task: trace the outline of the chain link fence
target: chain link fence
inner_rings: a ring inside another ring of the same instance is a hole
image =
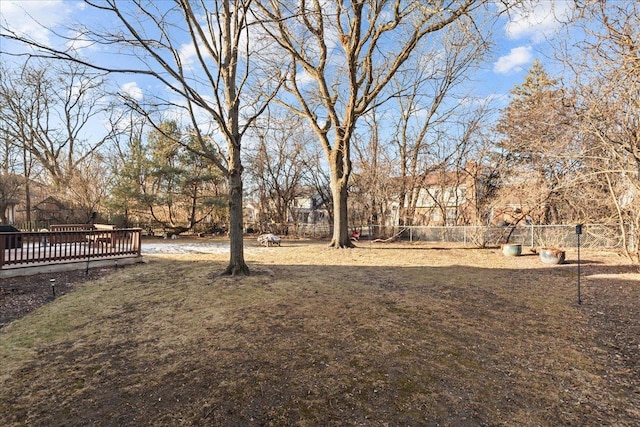
[[[359,232],[361,241],[380,239],[384,240],[394,237],[398,240],[412,242],[430,242],[455,243],[470,247],[498,246],[505,243],[517,243],[532,247],[546,247],[573,248],[577,247],[578,241],[575,225],[521,225],[514,227],[458,226],[398,226],[366,225],[364,226],[350,226],[349,230],[355,230]],[[580,238],[580,246],[589,249],[623,249],[625,240],[622,236],[621,228],[617,225],[584,224]],[[332,234],[332,226],[325,224],[319,225],[305,224],[288,227],[295,235],[313,238],[330,238]],[[626,243],[630,251],[637,250],[637,244],[634,240],[632,230],[626,228]]]
[[[460,226],[400,226],[366,225],[364,226],[350,226],[349,230],[358,230],[361,240],[387,239],[395,236],[398,240],[413,242],[417,241],[451,243],[461,244],[467,247],[477,247],[496,246],[506,243],[517,243],[532,247],[576,248],[578,241],[574,225],[521,225],[514,227]],[[619,225],[585,224],[580,237],[580,244],[582,248],[605,249],[624,249],[625,240]],[[293,235],[320,239],[332,237],[333,227],[329,224],[288,224],[269,231],[281,235]],[[633,252],[638,250],[638,243],[634,239],[633,230],[628,226],[625,230],[628,250]],[[37,223],[23,229],[44,228],[45,224]]]
[[[420,226],[394,227],[374,225],[363,228],[362,235],[364,239],[388,238],[394,236],[398,236],[399,240],[452,243],[459,243],[469,247],[497,246],[506,243],[517,243],[533,247],[551,247],[572,248],[578,246],[578,237],[576,233],[575,225],[526,225],[514,227],[453,226]],[[583,226],[580,242],[581,247],[599,249],[622,249],[624,244],[620,227],[616,225],[587,224]],[[630,250],[634,250],[636,246],[631,231],[627,229],[627,243]]]

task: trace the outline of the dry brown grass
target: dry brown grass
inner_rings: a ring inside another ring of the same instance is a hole
[[[156,255],[145,265],[124,268],[114,274],[76,287],[75,291],[0,330],[0,425],[211,425],[234,426],[444,425],[465,426],[640,425],[638,363],[640,327],[637,303],[640,291],[637,268],[610,254],[584,254],[583,306],[576,305],[576,263],[549,267],[532,255],[508,259],[497,250],[437,248],[416,244],[376,245],[362,242],[357,249],[337,250],[309,241],[284,241],[282,247],[250,249],[246,254],[254,275],[245,279],[215,277],[227,264],[225,255]]]

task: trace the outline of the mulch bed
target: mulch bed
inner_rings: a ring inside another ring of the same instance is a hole
[[[4,278],[0,282],[0,329],[11,322],[24,316],[30,312],[53,300],[54,296],[52,291],[51,280],[55,278],[55,296],[59,297],[72,291],[77,284],[107,275],[115,271],[113,268],[96,268],[88,270],[88,274],[85,270],[77,270]]]

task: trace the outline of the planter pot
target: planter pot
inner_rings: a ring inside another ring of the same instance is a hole
[[[520,256],[522,252],[522,245],[520,244],[506,244],[502,246],[502,251],[505,256]]]
[[[559,249],[551,248],[544,248],[540,250],[539,256],[542,262],[546,264],[562,264],[565,260],[565,251]]]

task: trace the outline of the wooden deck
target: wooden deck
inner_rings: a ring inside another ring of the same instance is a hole
[[[73,263],[91,263],[100,260],[114,260],[141,257],[141,229],[114,229],[112,230],[86,230],[64,231],[8,233],[0,233],[0,277],[19,274],[16,270],[23,269]]]

